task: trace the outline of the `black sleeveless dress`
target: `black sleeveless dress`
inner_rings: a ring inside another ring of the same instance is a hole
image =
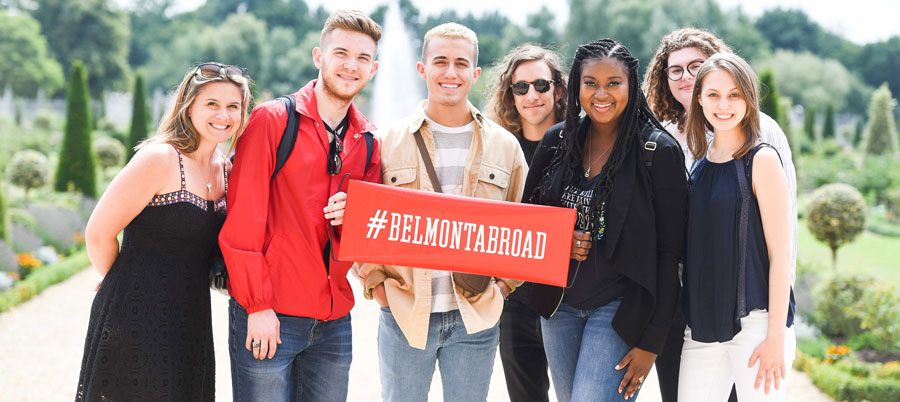
[[[209,271],[211,258],[217,249],[217,237],[225,218],[225,198],[211,202],[186,190],[182,157],[179,152],[181,175],[181,191],[155,196],[151,203],[125,227],[121,250],[94,298],[86,339],[76,401],[213,401],[215,388],[215,367],[210,306]]]

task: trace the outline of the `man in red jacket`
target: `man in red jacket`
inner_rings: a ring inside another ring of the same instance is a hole
[[[370,154],[365,136],[375,128],[351,103],[377,71],[376,50],[382,27],[359,11],[338,11],[327,19],[318,46],[311,53],[320,75],[293,95],[300,116],[298,134],[292,153],[272,180],[277,148],[285,129],[288,113],[280,99],[256,106],[238,143],[227,199],[228,217],[218,237],[229,273],[230,313],[229,343],[234,401],[287,401],[298,395],[301,401],[346,401],[351,356],[351,328],[349,311],[353,305],[353,295],[346,277],[350,264],[331,260],[331,248],[339,248],[347,180],[340,187],[343,176],[381,183],[379,143],[372,141]]]

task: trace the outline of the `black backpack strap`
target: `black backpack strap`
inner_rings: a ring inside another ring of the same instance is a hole
[[[661,133],[659,130],[654,130],[651,125],[651,132],[648,139],[644,144],[643,150],[644,162],[645,168],[649,171],[652,166],[654,152],[657,148],[657,141]]]
[[[287,115],[287,121],[284,132],[279,143],[277,150],[275,167],[271,176],[270,180],[273,180],[276,175],[283,166],[290,155],[295,144],[299,128],[299,114],[296,110],[296,102],[293,96],[287,95],[278,98],[285,104]]]
[[[374,135],[370,132],[364,132],[363,135],[365,140],[366,146],[366,163],[364,167],[364,174],[367,173],[367,170],[371,161],[374,145]]]

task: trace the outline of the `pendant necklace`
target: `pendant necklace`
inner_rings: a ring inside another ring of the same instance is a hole
[[[591,170],[594,164],[600,160],[605,154],[611,150],[612,146],[610,146],[597,157],[588,167],[585,172],[584,176],[586,179],[589,178]],[[590,154],[592,150],[591,144],[592,142],[592,137],[589,131],[588,134],[588,140],[589,144],[588,157],[590,161]]]

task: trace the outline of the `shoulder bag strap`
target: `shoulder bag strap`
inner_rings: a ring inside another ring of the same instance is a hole
[[[422,158],[428,175],[434,188],[434,192],[442,193],[442,188],[437,177],[437,175],[431,159],[421,134],[418,130],[413,134],[419,151]]]
[[[366,156],[366,163],[364,169],[364,174],[366,173],[370,163],[373,151],[374,145],[374,135],[370,132],[364,132],[363,135],[365,140],[367,153]]]
[[[747,315],[746,306],[746,271],[747,243],[749,220],[749,205],[751,193],[750,184],[746,173],[745,160],[749,155],[744,155],[746,157],[732,160],[736,167],[736,173],[741,194],[739,223],[738,256],[737,307],[738,317],[742,317]]]

